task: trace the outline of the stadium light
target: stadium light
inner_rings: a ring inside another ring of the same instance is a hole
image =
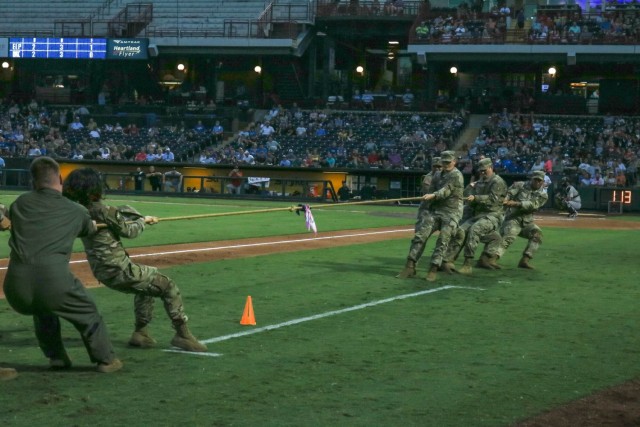
[[[364,69],[362,65],[361,67],[360,65],[356,67],[356,72],[361,75],[364,73]]]
[[[550,67],[548,70],[548,74],[549,74],[553,77],[554,77],[557,71],[555,67]]]
[[[450,73],[456,75],[458,71],[457,67],[453,66],[449,69]]]
[[[10,65],[7,61],[3,61],[5,62],[2,62],[2,67],[3,69],[7,69],[11,66]]]
[[[256,65],[254,68],[254,70],[257,74],[261,74],[262,70],[262,69],[260,65]]]
[[[180,62],[177,66],[177,69],[180,71],[185,71],[185,65],[181,63]]]

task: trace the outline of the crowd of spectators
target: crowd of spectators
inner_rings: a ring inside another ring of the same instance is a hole
[[[0,104],[0,147],[3,157],[33,157],[48,155],[56,158],[112,160],[143,162],[198,162],[202,164],[223,164],[321,168],[430,169],[431,158],[452,147],[466,122],[463,114],[371,111],[303,110],[294,105],[288,109],[276,104],[259,122],[251,123],[226,141],[222,141],[223,128],[217,120],[213,126],[199,122],[189,129],[183,125],[141,128],[133,124],[97,124],[87,108],[51,111],[32,100],[26,106],[7,101]],[[470,173],[473,162],[484,156],[492,158],[497,173],[520,174],[542,169],[550,176],[570,176],[575,186],[596,185],[636,186],[640,146],[640,119],[631,117],[555,116],[509,113],[505,110],[492,115],[474,142],[462,149],[467,153],[459,160],[464,173]]]
[[[380,112],[320,110],[301,110],[294,106],[288,109],[280,108],[276,114],[271,114],[262,121],[249,124],[247,128],[239,132],[232,142],[221,147],[212,147],[201,154],[199,161],[204,164],[229,163],[291,167],[306,167],[329,168],[335,167],[397,169],[423,168],[428,167],[432,157],[442,151],[450,148],[465,124],[465,117],[454,114],[398,113]]]
[[[575,186],[602,185],[624,186],[637,184],[637,174],[640,155],[640,119],[629,117],[616,117],[609,115],[602,117],[585,117],[553,116],[510,114],[505,111],[491,116],[488,122],[482,129],[478,137],[468,149],[465,159],[469,164],[483,156],[493,158],[496,172],[517,174],[528,173],[535,170],[544,170],[548,175],[558,177],[567,176]]]
[[[588,43],[607,43],[611,44],[637,42],[640,36],[640,10],[615,10],[583,14],[579,12],[553,13],[541,12],[531,20],[531,25],[525,30],[526,17],[522,9],[514,11],[507,7],[496,7],[488,14],[478,14],[465,7],[464,2],[455,14],[441,14],[421,22],[415,29],[415,40],[427,43],[504,43],[507,39],[507,30],[514,30],[512,42],[523,43],[565,44]]]
[[[224,129],[218,120],[212,127],[199,121],[192,127],[185,126],[184,122],[178,125],[139,127],[133,123],[104,123],[99,125],[86,107],[52,111],[32,100],[27,106],[8,101],[0,104],[0,118],[2,129],[0,136],[0,148],[4,157],[36,157],[41,155],[78,160],[114,160],[144,162],[198,162],[204,164],[237,164],[291,167],[338,167],[403,169],[428,167],[431,157],[451,147],[465,123],[465,118],[458,114],[404,112],[400,113],[324,110],[302,110],[294,104],[290,109],[276,105],[268,111],[261,121],[253,123],[233,136],[232,140],[223,143]]]
[[[200,123],[193,127],[186,126],[184,121],[177,125],[139,127],[134,123],[107,122],[99,125],[86,107],[59,109],[51,109],[33,100],[24,105],[11,101],[0,101],[0,148],[4,157],[32,157],[47,155],[55,158],[144,161],[187,161],[206,147],[221,140],[222,129],[219,122],[209,128]]]

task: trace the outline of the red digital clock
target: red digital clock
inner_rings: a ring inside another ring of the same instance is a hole
[[[613,190],[612,193],[611,198],[611,202],[621,203],[625,205],[630,205],[632,202],[632,191],[630,190]]]

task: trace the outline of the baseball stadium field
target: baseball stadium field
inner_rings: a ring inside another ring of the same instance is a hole
[[[287,211],[289,203],[111,195],[108,204],[126,204],[162,220],[135,239],[124,243],[136,261],[158,266],[180,286],[193,333],[208,345],[208,353],[178,352],[169,345],[173,332],[158,300],[151,330],[159,345],[144,351],[126,346],[133,327],[133,297],[101,287],[90,274],[78,239],[72,269],[91,290],[105,319],[124,370],[108,375],[95,373],[78,336],[68,323],[63,324],[63,337],[75,367],[68,371],[51,371],[35,340],[31,318],[15,313],[0,294],[0,366],[17,368],[18,379],[0,383],[0,424],[8,426],[176,426],[439,426],[584,425],[633,425],[639,422],[640,333],[639,287],[640,220],[634,216],[581,215],[574,221],[550,211],[536,215],[544,233],[542,248],[532,261],[535,271],[516,268],[525,240],[519,239],[500,261],[503,270],[474,270],[472,276],[439,274],[436,283],[425,282],[426,263],[419,264],[419,278],[404,280],[394,278],[404,264],[417,208],[394,204],[314,206],[318,235],[307,231],[304,216]],[[162,218],[271,209],[283,210],[167,221]],[[0,277],[6,273],[8,232],[0,234]],[[240,325],[247,297],[251,296],[256,326]],[[8,206],[18,193],[1,192],[0,202]],[[435,242],[432,237],[424,254],[429,254]],[[628,394],[606,392],[614,386]]]

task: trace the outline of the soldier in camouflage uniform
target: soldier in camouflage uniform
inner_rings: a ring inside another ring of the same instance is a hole
[[[433,157],[432,159],[431,166],[432,168],[430,172],[422,177],[421,190],[423,195],[428,193],[432,181],[435,175],[440,173],[442,169],[441,157]]]
[[[542,231],[534,222],[533,213],[542,207],[548,201],[548,195],[544,190],[544,171],[534,171],[529,182],[516,182],[509,189],[503,205],[508,208],[501,229],[502,241],[497,251],[492,258],[500,258],[518,236],[528,239],[528,243],[519,262],[518,267],[528,269],[533,269],[529,262],[541,244]]]
[[[471,211],[470,216],[459,228],[459,232],[450,244],[446,259],[451,263],[463,249],[465,260],[460,270],[461,274],[472,274],[472,263],[478,244],[485,243],[485,249],[478,263],[478,267],[493,269],[489,259],[491,253],[496,253],[501,241],[498,231],[504,217],[504,211],[503,202],[507,192],[507,186],[503,179],[494,172],[491,159],[485,158],[478,163],[478,168],[481,178],[470,185],[470,194],[465,199]]]
[[[154,224],[159,220],[155,217],[143,216],[134,209],[128,206],[118,207],[109,206],[102,203],[103,188],[98,172],[89,168],[74,170],[65,180],[63,194],[70,199],[78,202],[87,208],[91,216],[97,223],[106,225],[93,235],[82,239],[89,264],[96,278],[109,288],[122,292],[134,294],[135,329],[129,341],[129,345],[146,348],[152,346],[157,342],[149,335],[148,326],[152,319],[154,298],[162,299],[166,313],[171,320],[176,332],[170,344],[187,351],[202,352],[208,349],[192,335],[187,326],[187,317],[184,311],[180,292],[173,280],[159,272],[157,268],[133,263],[122,245],[121,238],[135,238],[144,231],[145,223]]]
[[[455,153],[451,151],[441,152],[442,171],[434,174],[428,189],[428,193],[424,195],[418,214],[414,236],[411,242],[410,248],[405,267],[397,277],[402,278],[414,277],[416,273],[415,267],[425,248],[428,239],[436,230],[440,231],[431,259],[431,265],[426,280],[435,282],[437,272],[441,265],[452,235],[455,231],[462,214],[462,196],[464,184],[461,172],[456,168]]]

